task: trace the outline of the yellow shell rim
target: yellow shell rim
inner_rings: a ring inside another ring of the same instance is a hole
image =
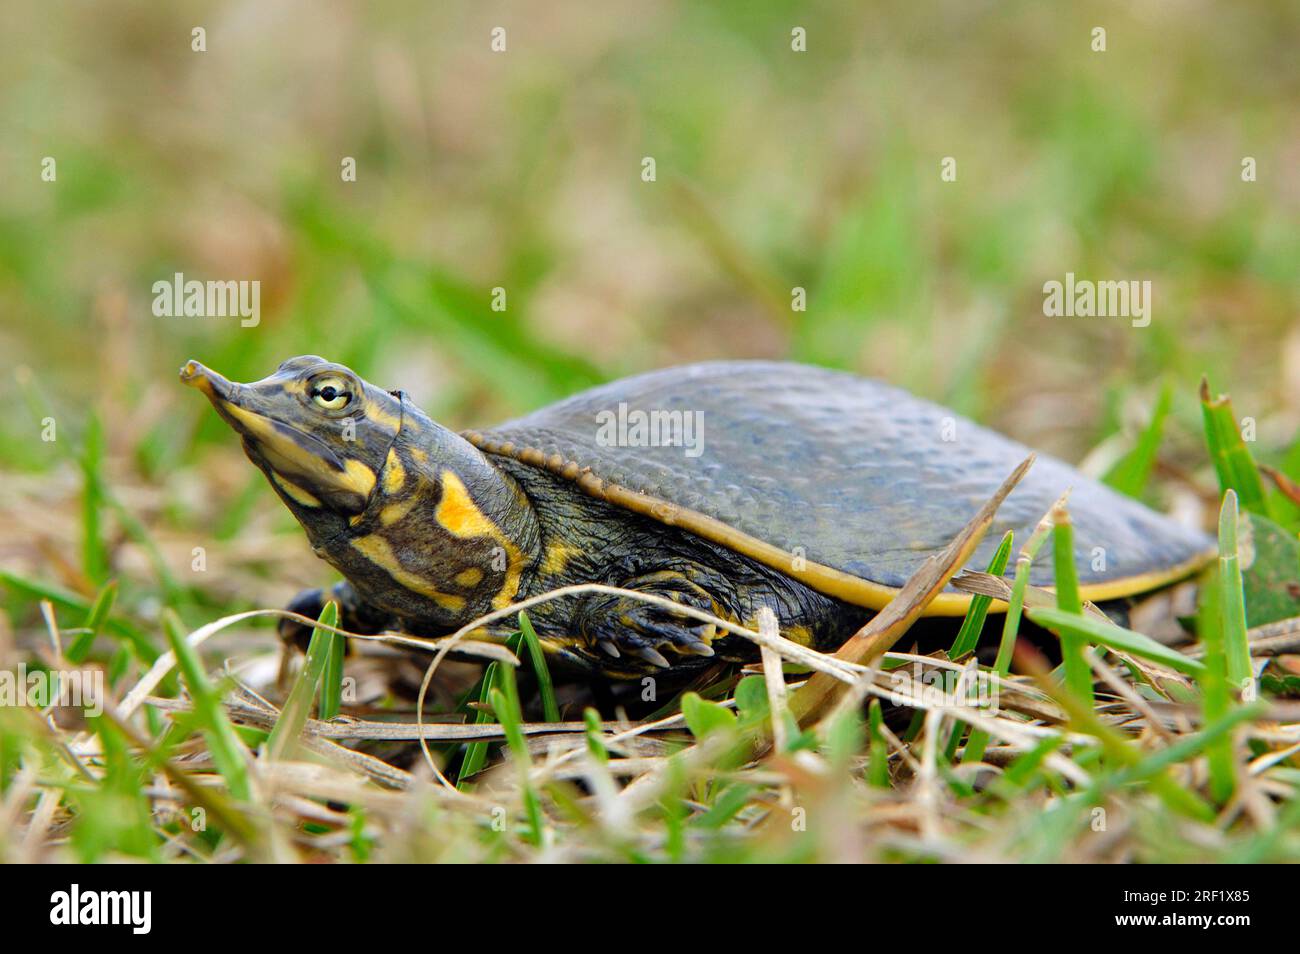
[[[758,561],[826,595],[872,610],[882,610],[900,590],[818,563],[804,559],[802,569],[794,570],[795,555],[703,513],[606,481],[588,469],[555,453],[549,456],[538,448],[497,441],[477,431],[466,431],[461,436],[485,453],[509,457],[529,466],[541,468],[574,483],[591,496],[689,532]],[[1190,576],[1215,557],[1215,549],[1209,549],[1169,568],[1079,587],[1081,598],[1098,602],[1146,593]],[[930,603],[922,615],[928,617],[964,617],[975,594],[956,592],[940,592]],[[1008,606],[1003,600],[992,599],[989,612],[1004,612]]]

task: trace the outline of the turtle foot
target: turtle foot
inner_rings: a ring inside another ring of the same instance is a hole
[[[651,602],[628,595],[599,594],[585,601],[578,615],[578,629],[590,646],[611,659],[635,659],[655,669],[670,668],[673,664],[668,654],[677,657],[711,657],[715,653],[711,644],[717,633],[715,625],[675,611],[659,602]],[[622,588],[635,590],[709,613],[717,613],[712,597],[697,585],[677,573],[661,573],[631,581]]]

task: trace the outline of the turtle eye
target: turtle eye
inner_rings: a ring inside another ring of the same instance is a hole
[[[346,406],[353,396],[345,382],[335,377],[326,377],[314,382],[309,392],[316,405],[327,410],[338,410]]]

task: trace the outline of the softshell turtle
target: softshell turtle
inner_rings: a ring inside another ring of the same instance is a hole
[[[371,632],[393,627],[425,638],[446,634],[495,609],[566,584],[595,581],[666,597],[750,625],[762,606],[774,609],[785,635],[822,649],[838,646],[891,597],[926,557],[945,547],[1028,451],[1024,446],[897,388],[846,373],[789,363],[747,361],[693,364],[631,377],[589,390],[498,427],[458,434],[432,421],[401,392],[374,387],[343,365],[306,355],[288,360],[264,381],[239,385],[190,360],[180,377],[204,392],[306,531],[314,550],[346,578],[329,593],[309,590],[291,605],[313,616],[328,597],[339,600],[346,627]],[[1022,540],[1068,487],[1082,596],[1099,601],[1140,593],[1190,575],[1213,553],[1212,540],[1041,454],[1003,506],[970,566],[982,570],[1005,529]],[[740,649],[709,625],[627,597],[598,594],[550,601],[532,610],[533,623],[553,661],[616,676],[697,665],[702,659]],[[928,615],[961,615],[972,597],[949,588],[930,605]],[[1051,561],[1040,561],[1031,582],[1051,585]],[[514,624],[503,624],[478,631],[484,638],[501,638]]]

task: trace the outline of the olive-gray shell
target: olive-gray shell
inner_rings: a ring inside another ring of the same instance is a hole
[[[632,377],[598,387],[481,433],[488,442],[535,448],[547,457],[572,461],[608,482],[702,513],[749,535],[807,559],[889,587],[900,587],[926,558],[948,544],[1030,450],[1025,446],[899,389],[847,373],[789,363],[748,361],[693,364]],[[984,570],[1005,530],[1013,528],[1018,549],[1057,498],[1068,489],[1080,583],[1085,586],[1158,575],[1194,562],[1212,547],[1212,540],[1085,476],[1059,460],[1043,454],[1004,504],[969,566]],[[671,412],[660,420],[691,420],[698,428],[698,457],[682,446],[644,446],[646,435],[617,429],[620,419],[635,425],[638,412]],[[1038,585],[1052,584],[1051,559],[1039,559],[1030,578]],[[1149,588],[1136,580],[1130,592]]]

